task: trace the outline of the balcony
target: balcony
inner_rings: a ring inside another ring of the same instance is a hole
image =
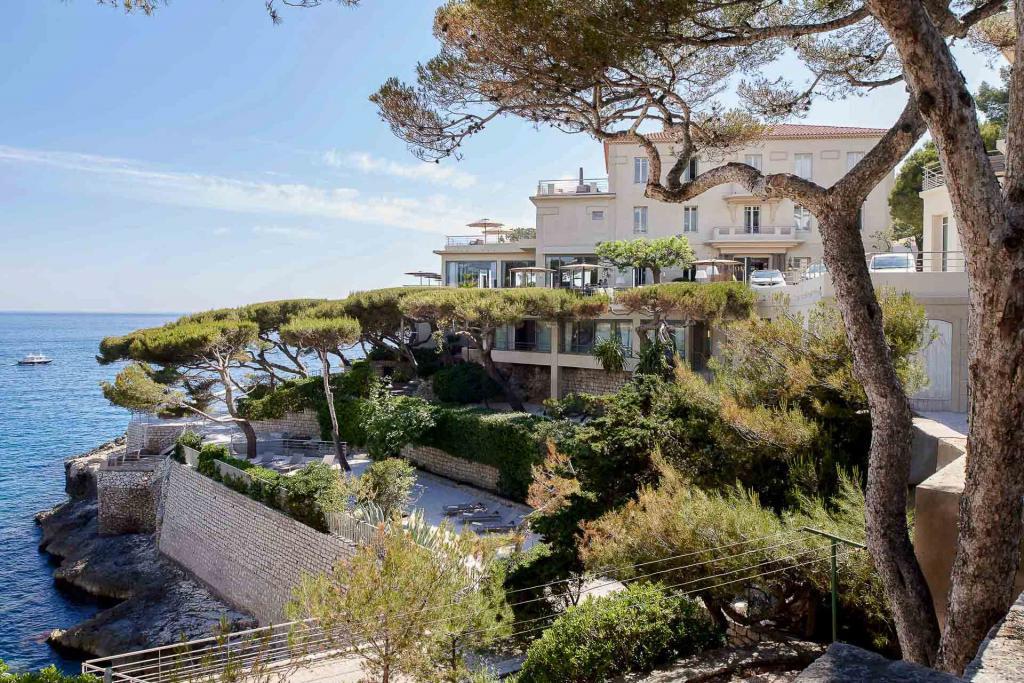
[[[749,245],[754,244],[768,244],[778,246],[795,246],[805,241],[808,231],[796,229],[793,225],[762,225],[756,228],[749,228],[742,225],[737,226],[717,226],[712,229],[711,236],[707,243],[712,246],[723,246],[731,244]]]
[[[944,186],[946,184],[943,172],[940,163],[936,162],[923,169],[922,182],[922,191],[926,191]],[[991,149],[988,153],[991,166],[997,175],[1002,176],[1005,171],[1005,157],[1001,151]]]
[[[526,251],[532,251],[536,245],[536,228],[517,228],[499,233],[487,233],[472,235],[450,235],[445,237],[445,248],[434,253],[453,252],[471,253],[478,252],[485,253],[492,252],[515,253]]]
[[[596,178],[594,179],[571,179],[539,180],[537,188],[536,196],[542,197],[553,196],[588,196],[609,194],[608,178]]]

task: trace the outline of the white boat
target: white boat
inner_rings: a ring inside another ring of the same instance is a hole
[[[40,353],[29,354],[17,362],[18,365],[43,365],[52,363],[52,359]]]

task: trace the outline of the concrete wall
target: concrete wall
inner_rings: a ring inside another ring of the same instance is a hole
[[[149,461],[123,463],[116,466],[102,465],[96,472],[98,515],[98,530],[101,535],[114,535],[130,533],[152,533],[157,530],[162,483],[169,459],[165,459],[161,462]]]
[[[297,413],[289,413],[278,419],[255,421],[250,423],[259,435],[287,433],[296,436],[307,436],[319,439],[321,432],[317,412],[307,409]]]
[[[958,541],[958,521],[960,500],[964,489],[966,456],[962,456],[948,464],[915,488],[915,502],[914,549],[931,591],[935,608],[940,624],[944,624],[947,610],[950,579]],[[1015,593],[1024,592],[1024,567],[1016,574]]]
[[[402,448],[401,455],[422,469],[458,482],[465,483],[487,490],[497,492],[498,487],[499,471],[491,466],[459,458],[439,449],[425,446],[409,445]]]
[[[286,620],[285,607],[291,596],[291,591],[303,575],[327,572],[339,561],[351,555],[352,546],[338,537],[321,533],[226,487],[178,463],[170,461],[163,519],[159,539],[160,551],[183,566],[229,603],[253,614],[263,625]]]

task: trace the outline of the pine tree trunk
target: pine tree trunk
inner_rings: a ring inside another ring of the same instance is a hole
[[[1005,189],[1000,187],[980,136],[973,100],[946,42],[920,2],[869,0],[868,5],[890,36],[902,62],[909,87],[936,143],[967,264],[969,280],[969,366],[970,412],[965,485],[960,506],[958,550],[953,567],[947,614],[937,665],[958,675],[973,657],[989,629],[1004,615],[1013,598],[1013,581],[1020,562],[1024,484],[1024,220],[1024,86],[1021,63],[1024,15],[1017,11],[1017,59],[1011,78]]]
[[[487,373],[498,385],[501,388],[506,400],[514,410],[521,412],[525,410],[524,404],[507,379],[494,362],[491,356],[491,344],[480,344],[480,355],[482,363]]]
[[[336,454],[340,464],[345,472],[351,472],[351,467],[347,459],[345,451],[340,439],[340,429],[336,412],[333,395],[330,385],[330,363],[328,353],[325,351],[320,353],[323,369],[322,379],[328,411],[331,423],[331,434]]]
[[[908,400],[897,375],[884,334],[881,310],[867,268],[863,242],[855,219],[856,207],[835,206],[827,209],[819,216],[825,261],[831,275],[838,307],[844,320],[847,340],[853,355],[853,371],[867,394],[872,426],[865,513],[868,549],[881,579],[894,616],[897,633],[904,658],[925,665],[931,665],[938,646],[939,632],[929,589],[914,553],[907,526],[907,500],[912,434],[911,413]]]
[[[246,440],[246,457],[251,460],[257,459],[257,435],[251,424],[246,420],[242,420],[237,423],[245,436]]]

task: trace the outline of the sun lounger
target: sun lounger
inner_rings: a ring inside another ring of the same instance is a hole
[[[476,512],[485,511],[486,507],[481,502],[476,502],[472,503],[469,503],[453,505],[447,505],[443,507],[444,514],[447,516],[452,516]]]
[[[501,513],[497,512],[480,511],[461,515],[460,519],[464,523],[501,521]]]
[[[475,522],[471,522],[471,528],[475,531],[485,533],[509,533],[518,530],[519,525],[514,523],[504,523],[490,524],[482,522]]]

